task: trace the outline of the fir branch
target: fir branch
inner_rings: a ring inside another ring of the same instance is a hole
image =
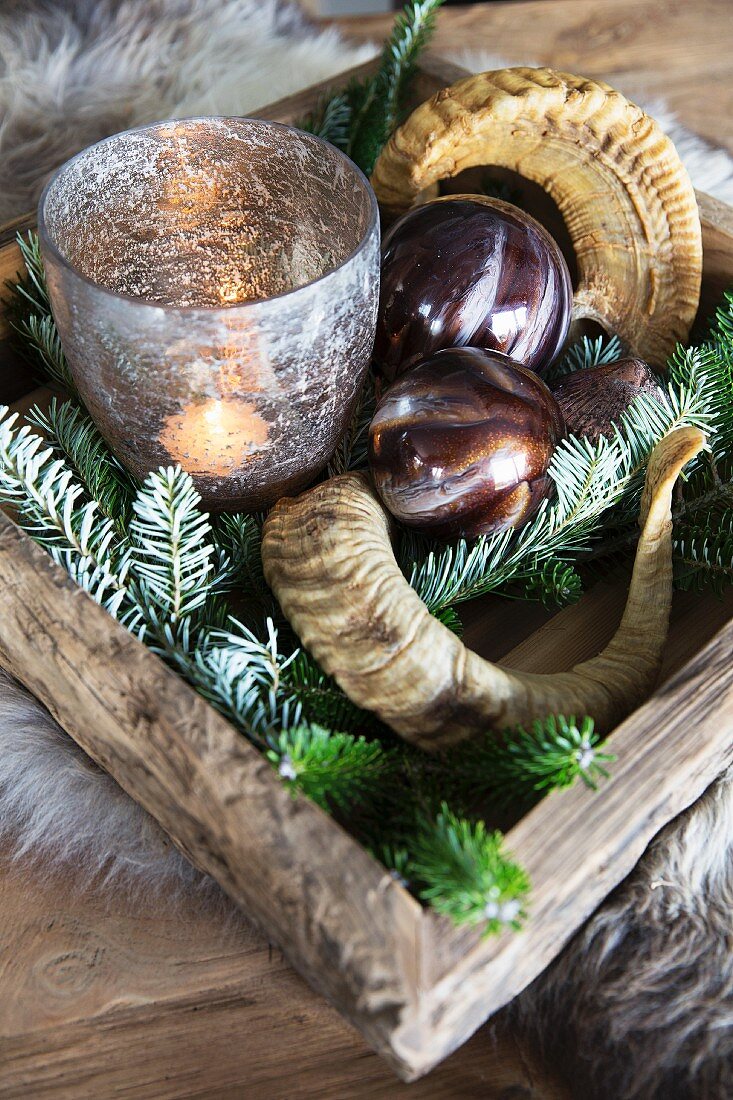
[[[352,106],[347,92],[341,92],[322,99],[313,113],[300,120],[297,124],[300,129],[313,134],[329,142],[333,145],[345,151],[348,145],[349,133],[352,115]]]
[[[51,315],[51,310],[39,237],[35,232],[29,232],[25,238],[19,233],[15,235],[26,273],[25,277],[19,275],[15,284],[11,283],[6,284],[13,295],[24,299],[32,310],[39,315]]]
[[[211,593],[213,578],[213,553],[212,532],[207,515],[200,510],[200,497],[190,476],[177,467],[169,467],[150,474],[133,502],[134,519],[130,525],[131,567],[140,588],[141,603],[173,628],[203,606]]]
[[[702,516],[696,516],[694,523],[679,524],[674,528],[674,572],[676,588],[701,592],[707,588],[719,595],[733,582],[733,508],[728,508],[721,512],[710,512]]]
[[[579,778],[589,787],[595,790],[601,778],[608,778],[607,765],[616,759],[613,755],[599,751],[600,736],[594,732],[594,721],[586,716],[579,724],[574,717],[554,716],[534,722],[529,731],[521,727],[506,731],[500,736],[490,732],[486,737],[456,749],[446,755],[445,763],[457,783],[469,790],[474,798],[488,796],[500,807],[515,802],[531,802],[548,790],[569,787]]]
[[[437,609],[434,613],[436,618],[454,634],[459,638],[463,636],[463,623],[454,607],[450,606],[445,606]]]
[[[333,678],[327,675],[307,652],[302,650],[295,654],[287,669],[286,680],[287,686],[301,707],[305,717],[309,722],[350,733],[375,731],[380,725],[374,715],[364,711],[349,700]]]
[[[377,72],[366,84],[360,107],[354,112],[347,149],[348,153],[367,175],[371,174],[379,154],[393,130],[399,123],[419,56],[424,50],[434,30],[435,18],[442,0],[411,0],[397,18],[391,36],[384,46]]]
[[[572,564],[563,561],[548,559],[542,563],[538,562],[537,570],[525,579],[521,592],[521,597],[528,600],[538,600],[549,609],[567,606],[578,601],[582,594],[583,587],[581,578]]]
[[[345,811],[367,802],[379,792],[395,765],[396,754],[374,741],[340,732],[335,733],[319,725],[311,723],[284,730],[278,736],[275,746],[267,752],[268,759],[273,763],[282,779],[293,792],[300,791],[324,809]]]
[[[47,549],[57,563],[63,566],[76,582],[115,617],[119,617],[129,609],[128,573],[129,559],[113,522],[102,514],[96,502],[86,499],[85,489],[41,437],[33,433],[28,425],[18,426],[18,413],[11,413],[6,406],[0,406],[0,504],[11,506],[16,521],[34,540]]]
[[[449,916],[456,924],[483,925],[485,935],[497,933],[507,928],[519,930],[526,916],[526,904],[529,891],[529,880],[523,869],[506,855],[503,848],[503,835],[499,832],[488,832],[482,820],[475,823],[457,817],[444,802],[435,819],[421,819],[412,847],[407,845],[410,855],[407,867],[409,880],[415,882],[419,896],[440,913]]]
[[[622,357],[622,348],[619,338],[615,335],[611,337],[600,335],[594,339],[584,336],[567,350],[548,370],[543,373],[543,381],[551,382],[576,371],[590,368],[617,360]]]
[[[39,239],[35,233],[29,233],[26,239],[17,234],[17,240],[26,271],[25,277],[18,275],[16,282],[5,282],[10,297],[3,302],[12,329],[16,335],[15,345],[19,353],[31,364],[41,368],[46,378],[73,396],[78,396],[51,312]]]
[[[283,656],[279,650],[277,632],[271,620],[267,622],[267,638],[263,642],[237,620],[230,619],[230,630],[205,630],[196,636],[195,643],[187,648],[185,635],[168,633],[167,644],[154,643],[151,647],[171,664],[217,709],[262,750],[274,744],[281,730],[297,726],[302,720],[301,706],[287,686],[286,671],[294,656]]]
[[[101,512],[114,522],[121,533],[125,533],[130,517],[133,497],[136,490],[132,477],[111,453],[92,420],[83,409],[72,401],[59,402],[54,396],[47,410],[34,406],[27,415],[28,422],[38,428],[58,456],[65,458],[84,487],[89,497],[97,503]]]
[[[328,477],[332,477],[355,470],[367,469],[368,462],[367,455],[369,428],[376,410],[376,397],[373,377],[369,375],[360,393],[347,430],[330,461],[327,468]]]
[[[221,566],[217,569],[216,586],[219,591],[227,590],[235,585],[247,595],[263,598],[272,596],[264,578],[261,555],[261,539],[264,516],[239,513],[224,513],[211,519],[212,536],[220,554],[220,560],[227,563],[224,576]]]

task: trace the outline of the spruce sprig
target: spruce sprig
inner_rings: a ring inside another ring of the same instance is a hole
[[[580,721],[560,715],[552,715],[541,721],[535,721],[529,730],[519,727],[500,734],[489,733],[484,737],[454,750],[446,756],[446,768],[450,769],[457,783],[474,799],[487,799],[498,806],[536,801],[539,796],[549,790],[569,787],[579,779],[587,786],[595,790],[601,779],[608,777],[608,767],[615,759],[615,755],[599,750],[601,738],[594,730],[594,722],[588,715]]]
[[[615,335],[610,338],[600,335],[595,338],[584,336],[567,350],[543,375],[544,380],[550,382],[577,371],[591,368],[603,364],[612,362],[620,358],[622,354],[622,348],[619,338]]]
[[[297,726],[303,718],[301,705],[286,685],[286,672],[295,655],[284,655],[280,650],[277,631],[271,620],[266,623],[267,635],[263,641],[236,619],[230,618],[228,630],[218,629],[200,631],[189,651],[177,636],[171,637],[169,646],[161,648],[155,645],[151,647],[160,653],[217,709],[223,714],[260,749],[265,750],[274,742],[281,730]]]
[[[86,589],[92,597],[114,616],[119,617],[129,609],[130,599],[127,577],[129,562],[125,547],[121,544],[114,522],[104,515],[96,502],[87,499],[84,487],[49,445],[27,425],[19,425],[19,415],[0,405],[0,504],[11,507],[16,522],[37,542],[46,548],[57,563],[62,565],[77,583]]]
[[[701,592],[708,589],[720,596],[733,582],[733,508],[728,507],[720,511],[709,511],[702,515],[696,514],[694,522],[684,522],[677,525],[674,534],[674,574],[676,587],[684,590]]]
[[[345,151],[348,145],[350,127],[352,115],[352,106],[348,92],[341,92],[323,98],[314,112],[302,119],[298,123],[299,128],[315,135],[335,146]]]
[[[9,295],[3,302],[12,330],[15,334],[14,346],[22,357],[34,366],[39,367],[48,380],[76,398],[77,393],[51,312],[39,239],[35,233],[29,233],[25,238],[19,233],[16,238],[25,268],[25,276],[18,275],[15,282],[5,282]]]
[[[371,174],[380,152],[393,130],[400,122],[411,80],[414,74],[418,58],[425,48],[434,30],[436,14],[442,0],[411,0],[396,19],[392,33],[383,49],[377,73],[367,83],[361,104],[351,120],[350,135],[346,151],[367,175]]]
[[[367,455],[369,428],[376,409],[376,397],[373,378],[370,373],[360,393],[348,427],[344,436],[337,447],[327,467],[328,476],[332,477],[351,471],[366,469],[368,460]]]
[[[294,656],[288,667],[286,679],[287,686],[301,706],[309,721],[322,727],[350,733],[363,732],[373,732],[380,727],[374,715],[364,711],[353,703],[338,686],[333,678],[327,675],[305,650],[299,650]]]
[[[345,88],[322,100],[315,112],[298,122],[298,126],[323,138],[345,151],[367,175],[371,174],[379,154],[394,129],[401,121],[418,58],[425,48],[434,30],[436,13],[443,0],[411,0],[396,18],[391,35],[384,46],[376,74],[364,80],[352,80]]]
[[[121,532],[125,531],[130,518],[132,502],[137,486],[133,478],[112,454],[94,423],[82,407],[71,400],[63,400],[53,397],[48,408],[33,407],[26,416],[28,423],[37,428],[58,457],[67,460],[89,496]]]
[[[300,791],[324,809],[346,811],[363,804],[376,796],[395,770],[397,755],[395,751],[386,749],[376,741],[368,741],[365,737],[331,730],[311,722],[282,730],[267,755],[282,779],[293,792]]]
[[[422,899],[430,903],[436,911],[449,917],[456,923],[483,927],[483,935],[495,934],[507,929],[519,930],[527,916],[526,907],[530,884],[526,872],[504,851],[504,839],[501,833],[488,831],[483,821],[472,822],[455,814],[444,802],[435,818],[423,818],[402,868]]]
[[[183,474],[179,467],[167,467],[151,473],[133,502],[132,509],[135,517],[130,525],[131,564],[148,608],[154,609],[160,620],[169,624],[173,630],[206,603],[214,578],[213,562],[214,550],[212,531],[207,514],[200,510],[200,497],[188,475]]]

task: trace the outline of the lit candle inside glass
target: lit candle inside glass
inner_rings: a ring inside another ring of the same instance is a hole
[[[226,476],[242,466],[247,460],[267,443],[269,436],[269,426],[251,402],[233,399],[211,399],[199,405],[191,405],[166,419],[160,434],[160,441],[172,459],[193,475]]]
[[[39,226],[52,303],[72,374],[84,403],[118,458],[141,478],[160,465],[177,462],[191,474],[207,508],[256,510],[310,483],[325,465],[345,430],[371,355],[378,295],[379,237],[377,203],[363,175],[340,151],[309,134],[260,120],[214,118],[158,123],[106,139],[63,166],[49,184],[41,202]]]
[[[219,396],[200,401],[193,401],[164,421],[159,439],[172,459],[193,475],[225,476],[240,468],[269,441],[270,427],[253,402],[244,396],[263,392],[262,368],[267,357],[257,354],[256,342],[229,344],[221,349],[221,364],[218,369],[216,385]],[[233,277],[218,288],[222,301],[226,301],[236,282]]]

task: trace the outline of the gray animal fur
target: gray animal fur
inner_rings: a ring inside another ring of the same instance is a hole
[[[627,881],[597,912],[559,958],[513,1005],[514,1022],[571,1072],[577,1097],[622,1100],[665,1098],[717,1100],[733,1095],[733,772],[721,778],[698,803],[664,830]],[[243,114],[368,58],[372,48],[348,48],[333,32],[317,33],[294,6],[275,0],[31,0],[6,0],[0,13],[0,221],[30,210],[49,172],[77,150],[111,132],[158,118],[206,113]],[[73,869],[89,889],[138,890],[141,897],[200,894],[210,886],[172,847],[156,823],[82,753],[32,697],[0,673],[0,838],[40,873]],[[648,108],[673,137],[697,186],[733,204],[733,163],[728,155],[683,129],[662,105],[645,102],[642,88],[622,88]],[[503,63],[499,58],[473,54],[455,58],[477,71]]]

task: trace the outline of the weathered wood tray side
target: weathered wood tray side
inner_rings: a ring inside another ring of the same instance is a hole
[[[733,670],[728,659],[733,635],[733,604],[682,596],[676,604],[663,686],[612,735],[618,759],[612,778],[596,796],[581,787],[546,799],[508,833],[507,846],[529,871],[533,884],[531,918],[524,933],[485,940],[425,911],[353,839],[304,798],[291,799],[263,758],[220,716],[85,595],[5,516],[0,514],[0,662],[42,700],[72,737],[156,818],[197,865],[211,874],[283,950],[292,964],[345,1014],[405,1080],[427,1072],[539,973],[604,896],[628,872],[658,828],[697,797],[730,759],[733,721]],[[571,663],[600,649],[616,622],[621,592],[603,584],[551,620],[531,608],[489,600],[466,632],[470,645],[519,667],[541,670]],[[733,216],[728,208],[700,195],[705,237],[705,314],[723,286],[733,283]],[[0,343],[0,401],[25,403],[36,382]],[[0,233],[0,279],[12,277],[19,266],[14,230],[33,225],[29,217]],[[417,95],[422,99],[461,74],[455,67],[432,62],[420,71]],[[317,103],[320,87],[263,111],[267,116],[289,122]]]

